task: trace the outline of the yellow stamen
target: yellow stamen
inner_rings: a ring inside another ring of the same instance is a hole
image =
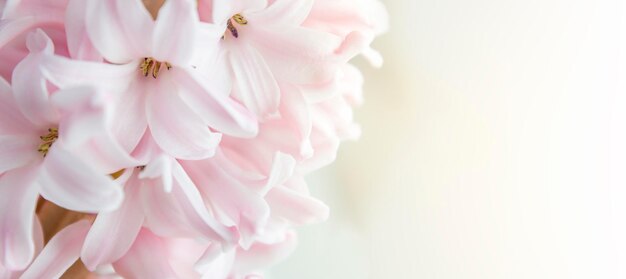
[[[46,157],[49,150],[53,144],[58,138],[58,129],[56,128],[52,128],[48,129],[48,134],[44,135],[45,136],[40,136],[40,139],[44,142],[38,146],[38,152],[42,153],[44,158],[45,157]]]
[[[247,25],[248,23],[248,21],[240,14],[235,14],[232,18],[234,21],[241,25]]]
[[[161,67],[162,64],[166,64],[165,65],[168,71],[169,70],[173,67],[167,62],[162,62],[158,61],[153,58],[149,57],[143,59],[143,61],[139,67],[143,75],[147,77],[150,73],[155,80],[158,77]]]
[[[125,171],[125,169],[122,169],[114,173],[110,174],[110,176],[114,179],[116,179],[120,177]]]

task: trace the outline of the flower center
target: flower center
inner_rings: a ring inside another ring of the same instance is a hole
[[[158,61],[151,57],[145,57],[139,68],[144,76],[147,77],[150,73],[155,80],[158,77],[162,64],[164,64],[168,70],[172,68],[171,64],[167,62],[162,62]]]
[[[48,130],[48,134],[44,135],[45,136],[40,136],[41,141],[43,142],[39,145],[38,152],[43,153],[43,157],[46,157],[48,152],[50,148],[53,144],[58,138],[58,129],[56,128],[49,128]]]
[[[230,18],[227,22],[227,29],[229,30],[233,37],[238,38],[239,34],[237,29],[232,22],[234,20],[237,24],[242,25],[247,25],[248,23],[248,21],[240,14],[236,14]]]

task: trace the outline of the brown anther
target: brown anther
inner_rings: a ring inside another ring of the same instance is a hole
[[[234,14],[227,22],[227,29],[229,30],[233,37],[238,38],[239,36],[237,28],[234,25],[232,21],[235,21],[237,24],[242,25],[247,25],[248,21],[240,14]],[[224,36],[222,36],[222,39],[224,39]]]

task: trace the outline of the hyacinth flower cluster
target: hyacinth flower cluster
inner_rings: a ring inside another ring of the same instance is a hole
[[[352,119],[352,108],[361,103],[362,75],[349,61],[360,54],[377,67],[383,60],[369,44],[388,27],[385,9],[378,0],[167,0],[153,7],[138,0],[0,0],[0,278],[152,278],[260,278],[268,267],[286,258],[298,243],[293,227],[325,221],[330,211],[323,202],[310,195],[304,176],[334,161],[340,142],[359,137],[359,129]]]

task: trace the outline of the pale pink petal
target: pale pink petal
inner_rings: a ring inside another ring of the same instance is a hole
[[[113,0],[107,1],[93,0],[89,0],[86,11],[87,13],[86,29],[93,44],[97,48],[104,58],[110,62],[120,64],[127,63],[135,59],[138,59],[149,54],[149,48],[154,22],[140,0]]]
[[[224,252],[219,245],[211,244],[206,250],[204,254],[200,258],[196,264],[194,269],[203,274],[203,279],[218,278],[229,278],[228,276],[232,269],[234,262],[236,254],[236,250],[234,249]]]
[[[121,169],[138,166],[141,162],[130,156],[108,133],[104,133],[91,140],[86,144],[76,149],[78,155],[80,153],[82,158],[90,158],[89,163],[95,168],[107,173],[113,173]]]
[[[281,186],[273,188],[267,195],[266,199],[270,206],[274,216],[283,218],[296,225],[303,225],[321,222],[327,220],[329,213],[329,207],[322,202],[308,195],[300,193],[285,187]]]
[[[42,61],[40,66],[44,69],[44,73],[47,79],[53,84],[60,88],[90,85],[94,86],[101,90],[105,90],[112,93],[119,92],[125,92],[129,87],[132,80],[136,78],[138,71],[139,62],[120,65],[109,64],[86,61],[72,60],[64,57],[56,56],[48,56]]]
[[[106,116],[105,109],[106,101],[103,95],[96,92],[94,88],[84,87],[75,87],[58,91],[53,97],[52,103],[59,110],[61,117],[59,127],[59,138],[66,144],[70,146],[75,147],[84,143],[88,140],[102,133],[106,126]]]
[[[0,135],[0,158],[4,158],[0,162],[0,174],[6,171],[20,167],[41,157],[41,154],[37,151],[40,141],[36,136],[28,135],[24,136],[18,135]]]
[[[264,9],[267,5],[268,0],[213,0],[213,5],[212,7],[214,23],[219,24],[224,24],[227,19],[238,13],[245,14],[252,13]]]
[[[123,192],[119,184],[118,186],[107,174],[101,173],[85,162],[80,160],[73,154],[63,148],[58,141],[49,151],[44,161],[43,168],[40,172],[38,179],[38,183],[41,188],[41,195],[45,198],[67,209],[84,212],[91,212],[110,211],[118,208],[123,199]]]
[[[289,85],[283,85],[283,101],[280,108],[281,117],[280,122],[292,130],[300,146],[300,155],[305,158],[311,157],[313,154],[313,149],[310,142],[310,137],[312,126],[312,121],[308,103],[304,98],[302,91],[297,87]]]
[[[340,37],[327,33],[301,27],[291,28],[277,32],[273,29],[267,29],[262,26],[249,25],[250,32],[245,33],[253,45],[262,55],[277,80],[282,81],[287,81],[298,84],[313,84],[326,82],[334,78],[338,65],[332,58],[336,49],[340,47],[343,41]]]
[[[17,103],[25,117],[30,121],[44,126],[56,122],[58,118],[50,104],[49,98],[50,96],[45,78],[39,66],[43,55],[51,55],[55,49],[51,39],[39,28],[34,32],[29,34],[27,40],[27,44],[30,54],[19,63],[14,69],[12,81],[12,85]]]
[[[139,161],[139,165],[146,165],[148,164],[157,157],[163,154],[163,152],[156,142],[154,140],[149,130],[146,130],[145,134],[144,134],[136,148],[133,151],[131,155]]]
[[[103,94],[100,94],[90,87],[76,87],[58,91],[53,97],[52,103],[60,110],[61,118],[59,126],[60,138],[66,146],[77,148],[89,141],[87,145],[81,147],[79,152],[85,157],[91,158],[92,165],[106,172],[114,172],[120,169],[137,165],[139,163],[131,157],[108,132],[108,123],[112,113]]]
[[[55,235],[47,244],[42,251],[28,269],[24,273],[21,278],[26,279],[51,278],[59,278],[79,257],[81,247],[91,224],[87,220],[82,220],[68,226]]]
[[[248,274],[255,271],[266,269],[288,257],[295,249],[297,244],[297,235],[292,231],[287,232],[283,241],[275,244],[266,244],[260,243],[254,244],[249,250],[238,249],[237,256],[233,269],[236,274]]]
[[[87,33],[86,26],[86,21],[87,1],[83,0],[70,0],[65,11],[66,14],[65,19],[65,29],[67,36],[68,49],[71,57],[75,59],[101,62],[102,57],[98,51],[96,50]]]
[[[31,134],[38,129],[31,122],[24,118],[16,103],[9,84],[2,78],[0,78],[0,120],[0,134]]]
[[[172,164],[174,164],[174,159],[169,156],[162,154],[160,154],[148,164],[145,167],[138,175],[140,179],[150,178],[151,179],[160,179],[163,185],[163,190],[168,193],[171,193],[173,186],[172,168]]]
[[[6,6],[3,12],[3,18],[13,18],[23,16],[34,16],[43,20],[58,22],[62,22],[64,11],[67,4],[67,0],[48,0],[44,1],[38,0],[6,0]]]
[[[190,59],[193,55],[195,48],[197,30],[199,22],[197,9],[194,1],[180,0],[169,0],[160,8],[154,28],[154,34],[152,41],[153,56],[158,60],[163,61],[167,61],[176,66],[189,66]]]
[[[182,159],[192,160],[206,158],[211,156],[215,153],[215,149],[221,139],[221,134],[217,134],[210,131],[209,127],[193,112],[189,108],[175,93],[178,91],[175,85],[164,77],[158,80],[158,84],[145,84],[152,86],[148,92],[152,93],[147,96],[147,118],[151,132],[156,142],[165,152],[174,157]]]
[[[283,27],[286,26],[298,26],[302,24],[309,14],[315,0],[276,0],[268,7],[262,11],[248,15],[249,19],[260,24],[274,25]]]
[[[191,70],[180,70],[172,69],[172,74],[175,76],[180,88],[180,96],[191,109],[204,119],[210,126],[218,131],[229,135],[241,137],[254,137],[258,132],[258,123],[256,117],[249,111],[238,103],[229,98],[224,92],[219,92],[211,82],[211,80],[201,76],[198,72]]]
[[[268,220],[270,211],[268,206],[263,197],[258,194],[236,179],[230,176],[226,173],[212,160],[204,160],[202,161],[193,161],[181,162],[185,169],[199,189],[203,196],[208,202],[218,218],[222,223],[228,226],[235,225],[239,231],[241,238],[240,244],[246,248],[253,242],[255,237],[262,232],[264,226]]]
[[[33,182],[37,166],[31,165],[5,173],[0,178],[0,217],[0,245],[2,248],[0,252],[0,263],[10,270],[21,270],[27,267],[31,261],[35,253],[35,243],[33,226],[33,222],[36,204],[38,199],[38,189]]]
[[[120,275],[126,278],[161,278],[165,279],[174,278],[178,278],[168,262],[168,253],[164,246],[163,241],[147,229],[142,229],[131,248],[122,258],[113,264],[116,272]]]
[[[0,50],[4,47],[10,42],[22,35],[29,30],[34,28],[41,23],[34,17],[20,17],[13,19],[4,19],[0,20]]]
[[[234,91],[238,99],[240,99],[247,108],[257,115],[258,119],[266,119],[276,115],[280,101],[280,89],[270,69],[266,63],[264,58],[251,46],[247,44],[233,44],[229,51],[228,56],[231,66],[234,82]]]
[[[155,179],[145,179],[141,181],[146,185],[141,188],[141,194],[142,204],[146,217],[144,226],[159,235],[170,237],[200,237],[201,233],[190,226],[183,214],[179,204],[174,199],[173,194],[164,192],[159,180]],[[174,188],[179,187],[174,185]]]
[[[86,267],[93,272],[99,265],[111,263],[122,257],[130,248],[139,232],[143,222],[144,217],[138,195],[141,185],[136,175],[133,175],[127,183],[124,189],[125,193],[125,198],[120,208],[114,211],[102,213],[98,214],[86,238],[81,254],[81,258]]]
[[[134,81],[130,86],[126,92],[131,94],[118,94],[115,105],[111,123],[111,133],[120,143],[123,148],[129,152],[133,151],[139,143],[147,128],[147,124],[145,106],[145,101],[146,99],[141,87],[141,82]]]
[[[175,162],[172,166],[173,175],[179,188],[173,190],[173,194],[180,205],[191,226],[195,228],[213,240],[222,242],[224,246],[230,245],[236,241],[234,233],[220,223],[209,213],[200,193],[179,163]]]
[[[274,158],[273,164],[267,180],[263,189],[259,194],[264,195],[269,191],[276,186],[283,183],[293,175],[294,170],[296,166],[296,161],[292,156],[285,154],[281,152],[277,152]]]

